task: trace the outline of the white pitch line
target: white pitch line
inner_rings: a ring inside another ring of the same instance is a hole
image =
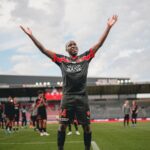
[[[58,143],[56,141],[52,141],[50,142],[27,142],[23,143],[25,142],[22,142],[18,143],[20,142],[8,143],[0,143],[0,145],[15,145],[13,144],[17,145],[15,144],[20,145],[18,144],[22,145],[21,144],[29,145],[32,144],[30,145],[43,144],[53,144]],[[100,149],[96,143],[97,142],[93,141],[91,142],[92,148],[94,150],[100,150]],[[67,143],[83,143],[83,141],[67,141],[69,142],[64,142]]]
[[[22,144],[28,145],[32,144],[30,145],[39,144],[48,144],[57,143],[55,142],[27,142],[23,143],[25,142],[22,142],[18,143],[20,142],[15,143],[14,141],[14,143],[12,142],[10,143],[0,143],[0,145],[15,145],[13,144],[17,145]]]
[[[56,141],[52,141],[50,142],[19,142],[21,143],[18,142],[14,143],[16,142],[12,143],[14,142],[8,143],[0,143],[0,145],[3,144],[4,145],[8,145],[6,144],[10,145],[13,144],[11,145],[16,144],[23,144],[27,145],[31,144],[35,145],[33,144],[53,144],[58,143]],[[83,143],[83,141],[67,141],[69,142],[64,142],[67,143]]]
[[[100,149],[96,143],[97,142],[93,141],[91,143],[93,150],[100,150]]]

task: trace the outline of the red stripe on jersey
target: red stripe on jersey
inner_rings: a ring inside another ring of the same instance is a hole
[[[86,60],[87,61],[94,57],[95,55],[95,54],[92,49],[90,49],[90,53],[86,56],[81,57],[80,60],[82,61]]]
[[[60,62],[58,63],[65,62],[71,62],[69,60],[64,57],[59,57],[55,54],[54,53],[53,61],[56,62]]]

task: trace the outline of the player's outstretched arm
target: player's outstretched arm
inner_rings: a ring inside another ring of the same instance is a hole
[[[96,53],[99,48],[101,47],[106,39],[111,28],[116,22],[118,18],[118,16],[117,15],[113,15],[112,17],[108,19],[107,25],[105,31],[104,32],[98,41],[92,48],[95,53]]]
[[[22,26],[19,27],[25,32],[23,33],[26,33],[28,35],[33,42],[39,49],[39,50],[50,58],[53,59],[53,57],[55,53],[52,51],[47,49],[34,37],[30,28],[26,28]]]

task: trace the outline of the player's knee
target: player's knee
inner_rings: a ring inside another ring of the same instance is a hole
[[[91,131],[91,129],[90,125],[83,125],[83,129],[85,133],[90,133]]]
[[[57,130],[64,132],[66,131],[67,125],[63,124],[60,124],[59,129]]]

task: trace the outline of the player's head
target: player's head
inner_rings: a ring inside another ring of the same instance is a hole
[[[44,97],[44,91],[40,90],[38,92],[38,97]]]
[[[13,100],[11,96],[9,96],[8,99],[9,102],[13,102]]]
[[[77,56],[78,52],[78,47],[75,41],[72,40],[66,43],[66,50],[69,54],[71,56]]]
[[[132,102],[132,105],[136,105],[136,101],[134,99]]]

